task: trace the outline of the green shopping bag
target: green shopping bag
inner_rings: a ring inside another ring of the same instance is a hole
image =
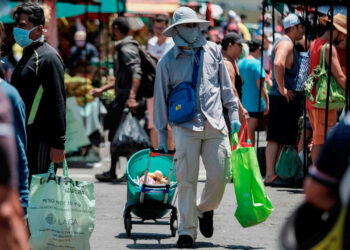
[[[28,221],[31,235],[30,240],[30,245],[32,250],[43,249],[48,249],[52,250],[59,249],[72,249],[83,250],[90,249],[89,239],[94,228],[95,212],[95,205],[94,184],[84,181],[76,181],[69,178],[67,164],[65,161],[63,167],[63,177],[55,175],[53,163],[52,162],[48,173],[44,174],[33,175],[30,187],[30,204],[28,208]]]
[[[305,83],[305,92],[306,98],[313,102],[315,101],[313,107],[321,109],[326,109],[327,92],[328,76],[328,70],[326,69],[325,54],[325,49],[327,43],[322,46],[320,54],[320,60],[319,65],[315,68],[310,76]],[[329,110],[343,108],[345,105],[345,91],[337,82],[333,75],[331,75],[331,78],[329,92]],[[312,91],[316,83],[316,99],[312,95]]]
[[[303,169],[302,163],[300,159],[296,150],[290,145],[284,145],[281,152],[279,159],[275,167],[275,171],[277,175],[281,178],[286,180],[289,179],[296,177],[297,177],[299,171],[303,172],[302,167]]]
[[[273,211],[273,206],[268,196],[267,196],[259,168],[256,153],[254,147],[242,147],[239,142],[237,133],[234,133],[231,141],[237,145],[236,149],[232,151],[231,157],[233,180],[237,203],[237,208],[235,215],[242,227],[249,227],[264,222]]]

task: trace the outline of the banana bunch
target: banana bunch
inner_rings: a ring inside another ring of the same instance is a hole
[[[94,97],[89,94],[92,89],[93,89],[92,83],[90,79],[78,76],[71,77],[69,74],[65,74],[64,79],[65,86],[67,94],[68,97],[72,96],[76,97],[78,105],[83,106],[87,103],[90,102],[94,101]]]

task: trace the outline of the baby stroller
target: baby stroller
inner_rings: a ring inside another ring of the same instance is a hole
[[[153,224],[170,225],[171,234],[174,238],[178,227],[177,209],[174,205],[176,198],[172,204],[177,185],[174,172],[175,161],[173,159],[174,151],[167,154],[162,151],[151,149],[144,149],[134,154],[128,162],[126,172],[128,181],[127,184],[127,202],[124,209],[124,224],[127,236],[131,235],[132,224]],[[148,174],[157,170],[161,171],[163,175],[168,176],[168,180],[166,184],[147,184]],[[170,210],[170,223],[158,221]],[[133,220],[131,213],[137,216],[141,220]],[[142,177],[143,184],[137,183],[137,179]],[[153,220],[155,223],[144,222],[147,220]]]

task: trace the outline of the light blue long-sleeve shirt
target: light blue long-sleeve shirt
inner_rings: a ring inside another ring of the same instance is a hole
[[[225,126],[225,122],[223,114],[223,105],[229,110],[229,117],[231,122],[238,119],[238,99],[234,94],[231,81],[222,56],[219,46],[211,42],[207,42],[202,48],[200,62],[199,72],[196,89],[197,114],[193,120],[178,125],[196,131],[203,131],[206,119],[215,129],[222,130]],[[191,82],[195,54],[195,50],[183,50],[175,46],[165,54],[158,63],[157,67],[154,94],[154,122],[159,134],[159,144],[167,144],[168,130],[167,132],[168,118],[168,97],[171,89],[182,82]]]

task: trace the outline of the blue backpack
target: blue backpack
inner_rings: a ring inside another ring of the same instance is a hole
[[[175,87],[170,91],[168,102],[169,114],[169,122],[176,124],[180,124],[191,120],[195,117],[196,113],[196,109],[195,90],[198,77],[199,66],[200,60],[200,55],[201,51],[199,48],[196,53],[194,62],[192,78],[192,83],[186,82],[182,82]]]

